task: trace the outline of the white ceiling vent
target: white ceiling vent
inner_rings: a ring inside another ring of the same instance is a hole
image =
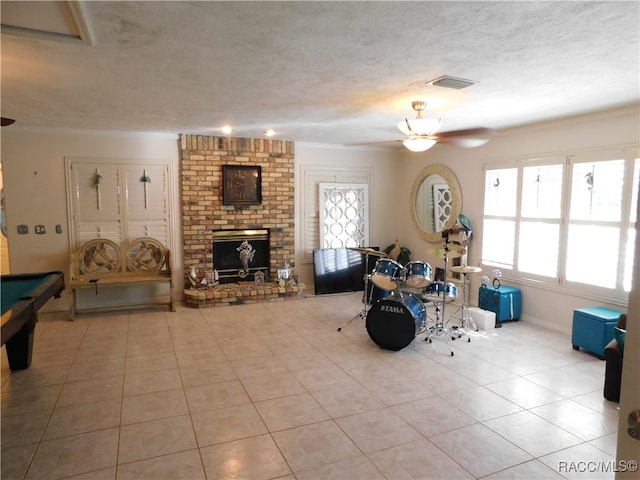
[[[476,83],[476,81],[459,78],[444,75],[428,82],[427,81],[427,85],[430,85],[448,88],[458,89],[462,89],[470,86]]]

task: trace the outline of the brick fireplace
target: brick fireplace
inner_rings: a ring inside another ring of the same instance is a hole
[[[221,137],[180,134],[182,222],[184,245],[184,267],[185,298],[190,306],[242,303],[242,298],[248,297],[260,301],[264,295],[257,293],[252,281],[238,282],[236,290],[231,283],[224,286],[225,296],[219,292],[189,291],[188,271],[195,265],[201,279],[205,271],[213,268],[212,232],[216,230],[265,229],[269,231],[269,278],[277,279],[277,272],[287,261],[294,267],[295,250],[294,197],[294,142],[281,140]],[[262,203],[257,205],[223,205],[222,165],[260,165],[262,174]],[[273,299],[273,295],[294,293],[291,286],[279,288],[276,284],[263,287],[265,299]],[[213,301],[217,298],[235,298],[240,300],[219,302]]]

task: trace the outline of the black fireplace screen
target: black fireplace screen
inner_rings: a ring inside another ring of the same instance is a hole
[[[266,281],[268,280],[270,259],[269,234],[269,229],[240,230],[213,230],[213,264],[219,275],[219,283],[232,283],[242,281],[254,281],[256,272],[263,272]]]

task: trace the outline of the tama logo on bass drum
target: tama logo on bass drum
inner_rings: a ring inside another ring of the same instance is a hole
[[[400,314],[404,313],[404,311],[402,307],[382,304],[381,307],[381,311],[383,312],[387,312],[396,314]]]

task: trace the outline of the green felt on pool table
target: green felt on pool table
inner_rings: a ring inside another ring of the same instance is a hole
[[[1,312],[3,314],[15,305],[21,298],[30,296],[31,292],[35,291],[41,284],[46,279],[54,276],[54,273],[46,274],[21,274],[6,276],[3,275],[0,281],[1,303]]]

